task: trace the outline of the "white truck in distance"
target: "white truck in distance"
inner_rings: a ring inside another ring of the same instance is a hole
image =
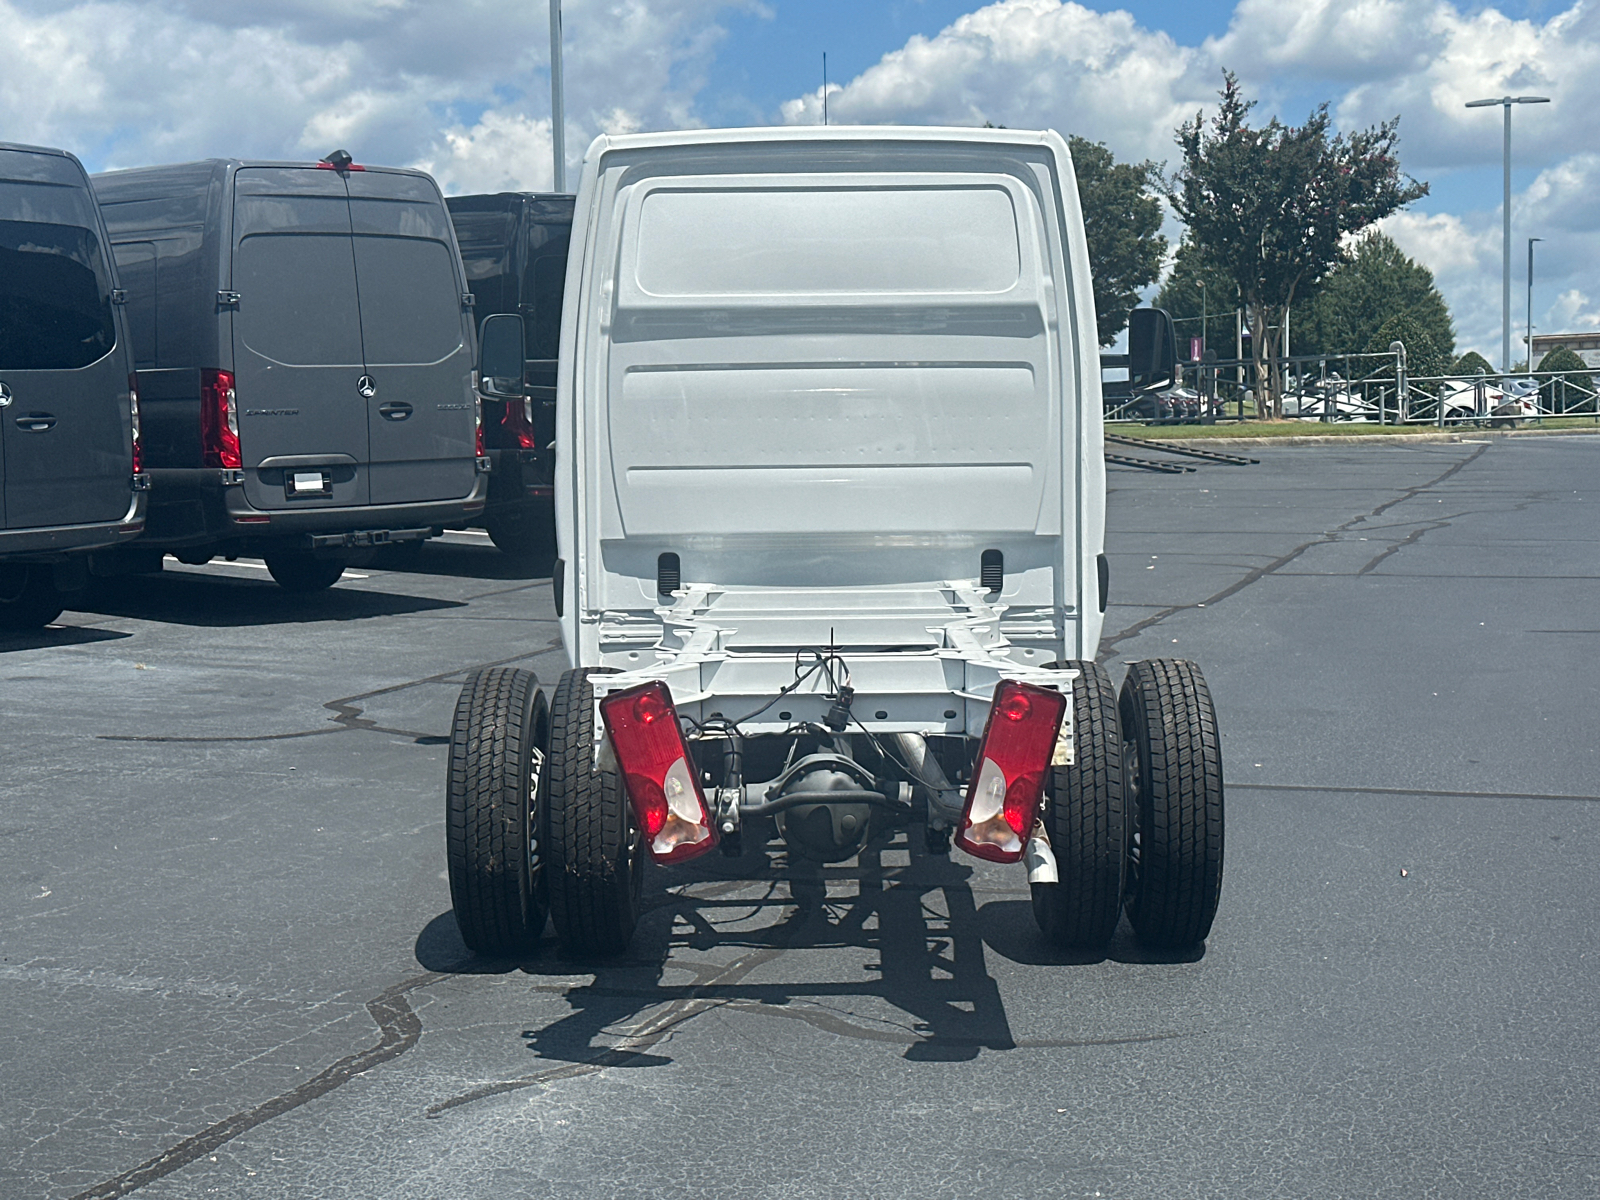
[[[589,149],[578,194],[561,334],[557,408],[556,606],[570,663],[547,703],[531,672],[497,667],[472,677],[456,709],[447,793],[449,872],[457,924],[470,949],[501,958],[527,953],[551,917],[564,954],[619,954],[633,936],[647,864],[763,851],[780,837],[790,857],[843,863],[873,840],[920,834],[928,850],[1024,864],[1040,929],[1059,946],[1093,949],[1109,941],[1125,908],[1141,941],[1176,949],[1204,940],[1219,902],[1223,843],[1223,782],[1213,705],[1198,668],[1177,659],[1133,663],[1119,693],[1095,658],[1106,600],[1102,410],[1093,299],[1079,202],[1068,149],[1056,133],[968,129],[838,127],[701,131],[601,137]],[[482,329],[483,374],[511,373],[520,332],[491,316]]]

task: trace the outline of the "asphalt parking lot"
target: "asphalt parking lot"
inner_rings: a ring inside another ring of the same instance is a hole
[[[443,874],[443,743],[462,678],[481,664],[526,663],[552,686],[563,666],[544,563],[518,567],[477,535],[453,534],[398,570],[366,566],[320,597],[285,596],[255,563],[185,568],[108,587],[42,634],[0,640],[0,1023],[6,1031],[0,1115],[0,1195],[19,1197],[960,1197],[1595,1197],[1600,1183],[1600,688],[1600,436],[1402,447],[1264,448],[1259,467],[1206,466],[1184,477],[1113,470],[1108,539],[1113,568],[1105,657],[1187,656],[1202,664],[1220,712],[1228,786],[1228,852],[1220,913],[1204,952],[1176,962],[1142,953],[1124,926],[1104,959],[1063,958],[1036,935],[1021,869],[929,858],[902,838],[848,867],[789,869],[777,852],[655,870],[634,952],[595,971],[545,952],[519,965],[474,961],[456,936]]]

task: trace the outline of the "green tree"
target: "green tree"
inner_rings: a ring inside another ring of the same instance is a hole
[[[1593,412],[1595,408],[1594,381],[1591,369],[1577,353],[1564,347],[1547,352],[1541,359],[1537,368],[1539,372],[1561,372],[1540,382],[1541,406],[1548,410]]]
[[[1078,184],[1093,283],[1099,344],[1110,345],[1127,325],[1129,311],[1138,304],[1141,291],[1158,279],[1169,244],[1159,232],[1163,214],[1158,188],[1161,178],[1159,165],[1152,162],[1117,163],[1106,146],[1072,135],[1068,140]]]
[[[1358,239],[1348,259],[1333,267],[1307,300],[1290,313],[1291,344],[1294,354],[1333,354],[1357,352],[1373,340],[1382,323],[1401,312],[1414,318],[1427,332],[1433,348],[1448,357],[1454,354],[1455,338],[1449,310],[1428,269],[1408,257],[1392,239],[1374,229]]]
[[[1448,354],[1439,350],[1426,327],[1412,315],[1402,312],[1389,317],[1372,336],[1364,348],[1366,353],[1388,353],[1393,342],[1398,341],[1404,345],[1406,352],[1406,370],[1409,378],[1437,377],[1448,373],[1451,360]],[[1372,373],[1392,377],[1395,367],[1386,363],[1383,368]]]
[[[1205,261],[1202,251],[1188,237],[1180,243],[1170,272],[1152,303],[1165,310],[1176,320],[1180,353],[1187,353],[1188,338],[1200,336],[1204,324],[1208,347],[1216,351],[1219,358],[1227,359],[1234,356],[1234,314],[1239,305],[1238,287],[1226,272]]]
[[[1475,351],[1469,351],[1458,359],[1451,365],[1449,373],[1453,375],[1470,376],[1481,374],[1488,376],[1495,374],[1494,369],[1488,361]]]
[[[1332,267],[1345,259],[1344,239],[1427,193],[1427,187],[1401,174],[1395,154],[1398,118],[1351,134],[1333,134],[1327,104],[1319,105],[1301,127],[1285,126],[1275,118],[1259,129],[1245,124],[1254,102],[1245,100],[1233,72],[1225,72],[1219,112],[1208,124],[1199,113],[1175,133],[1184,161],[1168,184],[1167,197],[1208,260],[1222,269],[1235,281],[1250,316],[1257,390],[1274,415],[1282,415],[1276,384],[1267,362],[1267,328],[1280,322],[1301,288],[1313,288]]]

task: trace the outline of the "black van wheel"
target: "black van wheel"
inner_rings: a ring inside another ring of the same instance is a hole
[[[309,553],[292,551],[264,555],[265,563],[274,580],[288,592],[307,593],[328,589],[342,577],[346,564],[342,559],[317,557]]]
[[[1210,931],[1218,904],[1223,871],[1224,787],[1217,722],[1208,689],[1198,667],[1183,660],[1148,660],[1131,664],[1120,695],[1125,769],[1131,788],[1135,826],[1129,853],[1126,910],[1142,944],[1158,948],[1187,949],[1203,941]]]
[[[1116,691],[1104,668],[1093,662],[1074,661],[1058,664],[1082,672],[1073,687],[1072,704],[1074,763],[1050,769],[1043,820],[1058,867],[1060,883],[1031,885],[1034,914],[1043,934],[1062,948],[1092,950],[1102,948],[1113,935],[1120,919],[1128,822],[1125,806],[1121,728]]]
[[[456,706],[449,752],[446,817],[447,859],[453,910],[463,941],[473,952],[492,957],[514,957],[533,948],[543,931],[546,913],[543,883],[542,808],[550,724],[548,708],[535,675],[527,670],[492,668],[475,673],[465,684]]]
[[[515,558],[529,558],[550,550],[554,543],[553,530],[548,506],[524,505],[500,510],[485,517],[485,528],[493,544],[504,553]]]
[[[65,608],[64,596],[55,588],[53,567],[48,564],[0,563],[0,630],[29,630],[41,628],[55,620]]]
[[[638,921],[646,853],[618,775],[594,767],[594,694],[588,678],[596,668],[565,671],[552,698],[548,804],[546,809],[547,849],[546,883],[552,920],[564,954],[584,958],[619,954],[627,948]]]

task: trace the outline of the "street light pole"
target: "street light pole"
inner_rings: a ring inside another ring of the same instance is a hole
[[[1527,363],[1530,374],[1534,368],[1532,342],[1531,305],[1532,299],[1534,260],[1534,243],[1545,239],[1531,236],[1528,240],[1527,304]]]
[[[1503,372],[1509,373],[1511,365],[1511,319],[1510,315],[1511,277],[1510,257],[1511,249],[1511,106],[1515,104],[1549,103],[1548,97],[1527,96],[1517,97],[1505,97],[1475,100],[1466,104],[1468,108],[1499,106],[1504,107],[1503,282],[1502,308],[1503,322],[1503,349],[1501,367]]]
[[[564,91],[562,73],[562,25],[560,0],[549,0],[550,32],[550,67],[552,98],[552,118],[551,131],[554,166],[553,179],[553,190],[558,193],[566,192],[564,134]]]

